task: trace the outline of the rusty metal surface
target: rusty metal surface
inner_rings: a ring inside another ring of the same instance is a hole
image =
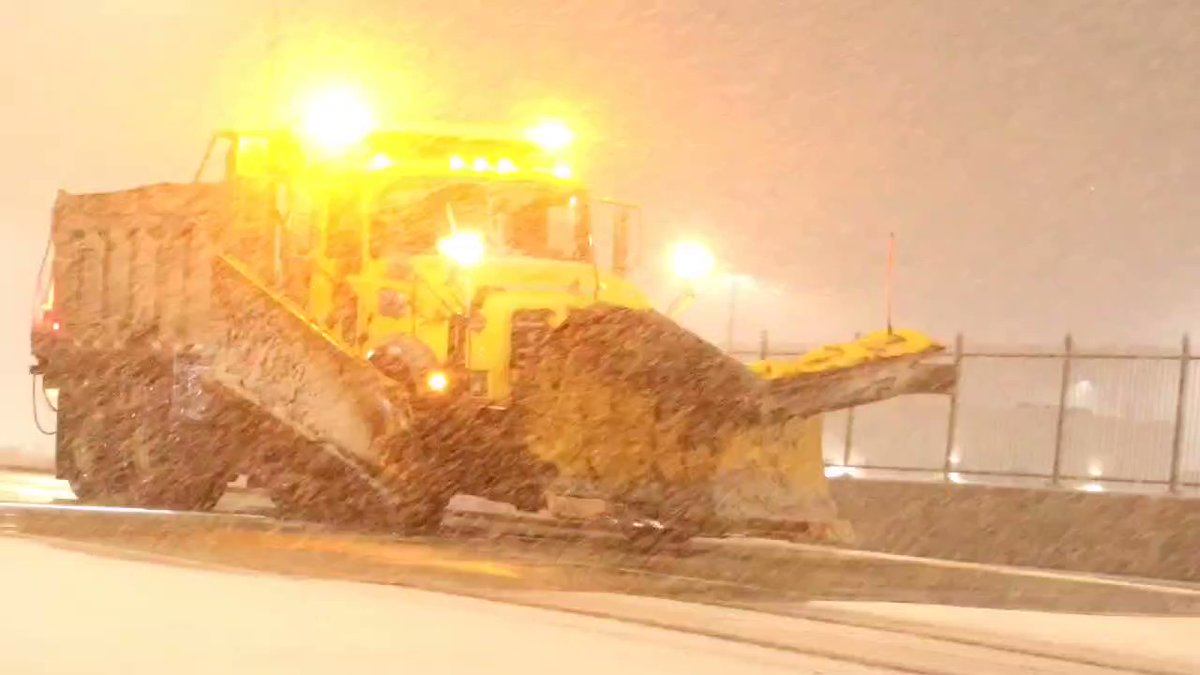
[[[938,352],[934,351],[897,357],[838,370],[767,381],[763,407],[769,413],[804,417],[913,394],[948,394],[955,388],[956,368],[950,364],[931,364],[923,361]]]
[[[310,323],[286,301],[253,281],[243,269],[227,259],[216,262],[214,277],[214,342],[202,347],[211,365],[209,378],[253,403],[258,409],[276,418],[305,438],[322,445],[330,445],[368,464],[381,468],[389,443],[409,432],[409,413],[400,387],[383,376],[369,363],[352,355]]]
[[[60,192],[54,210],[53,238],[55,249],[56,306],[63,322],[65,336],[80,345],[95,347],[127,346],[132,341],[158,348],[202,340],[207,330],[212,232],[229,219],[234,196],[227,186],[191,185],[158,185],[111,193],[75,195]]]
[[[100,350],[143,347],[169,359],[182,355],[196,364],[207,378],[283,424],[304,439],[376,466],[382,465],[386,447],[407,432],[409,419],[403,394],[369,364],[351,354],[307,319],[302,311],[261,283],[260,256],[234,260],[256,233],[270,232],[272,212],[263,195],[243,185],[153,185],[121,192],[81,195],[60,194],[55,210],[56,281],[66,336],[76,346]]]

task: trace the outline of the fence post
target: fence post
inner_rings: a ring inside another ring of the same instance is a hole
[[[961,379],[961,367],[963,362],[964,340],[962,333],[957,333],[955,340],[955,348],[954,359],[955,383],[950,395],[947,432],[943,471],[943,477],[945,481],[949,481],[949,475],[952,470],[954,462],[954,450],[956,441],[959,400],[958,390]]]
[[[1064,349],[1056,426],[1053,461],[1051,478],[1053,486],[1058,486],[1060,482],[1062,463],[1062,455],[1065,425],[1067,412],[1068,394],[1071,382],[1071,366],[1073,346],[1072,336],[1068,333],[1064,341]]]
[[[850,457],[852,445],[854,425],[854,416],[855,408],[852,407],[847,409],[846,424],[844,438],[844,446],[842,462],[842,466],[846,467],[850,466]]]
[[[847,409],[844,439],[843,457],[841,465],[844,467],[850,466],[850,459],[853,437],[855,410],[854,406]],[[859,340],[861,333],[855,332],[855,340]]]
[[[759,344],[760,360],[766,361],[769,357],[769,348],[768,333],[765,329],[760,332],[760,342]]]
[[[1182,339],[1176,410],[1172,444],[1172,450],[1169,480],[1169,491],[1176,494],[1180,488],[1180,476],[1185,427],[1185,422],[1190,364],[1191,359],[1189,335],[1185,333]]]

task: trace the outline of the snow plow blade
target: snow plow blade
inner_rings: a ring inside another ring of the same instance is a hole
[[[878,332],[853,343],[825,346],[790,362],[758,362],[749,368],[761,378],[759,423],[737,429],[724,445],[713,483],[717,528],[726,533],[846,541],[853,538],[849,526],[838,521],[824,472],[819,414],[912,394],[950,394],[957,380],[954,364],[933,364],[925,361],[943,351],[942,346],[914,331]]]
[[[839,523],[822,465],[819,413],[911,393],[944,393],[949,378],[944,370],[926,368],[920,361],[942,348],[917,333],[874,335],[855,343],[823,348],[791,363],[763,363],[748,367],[657,312],[605,306],[576,310],[539,346],[538,369],[522,384],[516,402],[522,411],[529,450],[558,471],[549,491],[552,512],[556,502],[579,501],[604,505],[603,517],[620,518],[625,513],[700,535],[749,534],[795,538],[846,539],[847,529]]]
[[[751,365],[750,369],[767,382],[764,404],[768,412],[802,417],[880,401],[907,394],[950,394],[956,381],[953,364],[931,364],[926,360],[943,352],[943,347],[922,334],[912,331],[885,332],[873,333],[853,343],[824,346],[805,355],[793,362],[764,361]]]

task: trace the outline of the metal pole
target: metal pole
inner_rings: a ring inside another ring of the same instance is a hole
[[[766,361],[769,357],[769,344],[768,333],[765,329],[760,332],[760,342],[759,346],[760,356],[760,360]]]
[[[850,466],[850,456],[852,447],[854,426],[855,411],[855,407],[849,407],[847,411],[844,438],[844,445],[842,462],[842,466]],[[859,339],[861,333],[855,332],[855,340]]]
[[[955,340],[955,352],[954,359],[955,383],[950,396],[947,434],[943,469],[944,479],[948,481],[953,468],[959,404],[959,396],[958,391],[961,378],[961,369],[963,361],[964,345],[964,339],[962,333],[957,333]]]
[[[893,283],[895,263],[895,255],[896,243],[895,232],[890,232],[889,239],[885,286],[886,326],[889,336],[893,331],[893,326],[892,322],[893,314]]]
[[[1190,365],[1190,340],[1188,334],[1184,334],[1182,341],[1175,421],[1172,442],[1172,450],[1169,479],[1169,489],[1171,493],[1177,493],[1180,488],[1180,474],[1184,435]]]
[[[1068,333],[1064,341],[1064,355],[1061,373],[1061,381],[1058,405],[1053,462],[1051,478],[1053,486],[1057,486],[1060,482],[1063,444],[1067,407],[1068,392],[1071,384],[1071,367],[1073,344],[1072,336]]]
[[[846,424],[844,438],[844,446],[842,462],[842,466],[850,466],[850,459],[853,437],[855,409],[852,407],[847,409]]]

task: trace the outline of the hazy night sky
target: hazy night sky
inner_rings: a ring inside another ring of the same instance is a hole
[[[746,295],[739,312],[739,339],[748,343],[765,327],[777,343],[836,339],[882,324],[883,267],[888,231],[899,236],[897,323],[950,339],[959,328],[982,341],[1051,342],[1070,329],[1088,343],[1175,343],[1181,331],[1200,327],[1200,4],[1188,1],[866,2],[861,1],[555,0],[310,0],[281,3],[278,119],[286,118],[287,100],[309,82],[354,82],[376,97],[386,121],[441,119],[502,122],[550,111],[580,125],[586,136],[584,172],[599,192],[641,202],[657,240],[702,233],[736,271],[752,273],[779,290]],[[56,188],[83,191],[189,178],[213,128],[267,123],[266,56],[272,3],[267,0],[45,0],[38,4],[7,0],[0,52],[4,155],[0,162],[0,225],[6,234],[1,273],[10,290],[0,298],[0,403],[5,411],[0,444],[29,439],[28,330],[32,288]],[[687,323],[720,341],[726,314],[722,292],[704,296]]]

